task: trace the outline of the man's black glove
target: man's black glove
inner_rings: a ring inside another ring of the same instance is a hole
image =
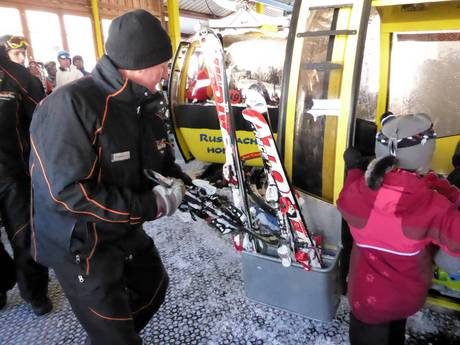
[[[359,150],[353,147],[349,147],[344,153],[344,158],[346,170],[348,171],[348,170],[357,168],[363,170],[365,170],[367,166],[368,161],[364,158]]]
[[[192,185],[192,178],[187,174],[183,172],[178,177],[183,181],[185,185],[189,186]]]

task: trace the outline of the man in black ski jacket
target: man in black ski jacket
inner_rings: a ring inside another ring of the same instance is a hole
[[[144,161],[147,156],[154,162],[162,159],[151,138],[144,134],[144,116],[141,107],[147,92],[155,93],[158,82],[167,77],[167,64],[172,54],[170,39],[162,28],[159,20],[144,10],[135,10],[113,19],[106,44],[106,54],[98,62],[90,77],[80,79],[56,90],[37,108],[31,127],[31,139],[32,149],[30,163],[33,188],[33,220],[35,232],[34,253],[38,261],[53,268],[75,314],[88,334],[87,345],[133,345],[142,343],[139,333],[164,301],[169,279],[152,239],[143,231],[142,223],[166,215],[172,215],[182,201],[185,191],[183,181],[174,178],[171,186],[154,185],[143,174],[144,168],[156,168]]]
[[[29,138],[29,127],[36,104],[44,97],[43,89],[39,81],[34,77],[22,66],[10,60],[3,45],[0,49],[0,209],[1,217],[13,251],[14,261],[10,257],[0,242],[0,271],[3,275],[0,279],[0,309],[4,307],[7,297],[6,292],[14,286],[16,279],[22,297],[25,301],[31,304],[33,312],[37,315],[42,315],[52,310],[52,304],[47,296],[48,278],[48,269],[36,263],[31,256],[30,197],[30,179],[28,165],[30,143]]]

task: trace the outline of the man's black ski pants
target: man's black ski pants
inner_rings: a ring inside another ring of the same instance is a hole
[[[141,228],[135,229],[123,239],[116,242],[102,242],[95,224],[87,225],[90,229],[87,236],[79,236],[79,230],[75,231],[72,238],[71,253],[59,264],[53,268],[74,312],[88,335],[86,345],[132,345],[143,344],[139,334],[164,301],[169,279],[158,252],[152,240]]]
[[[5,292],[14,285],[14,278],[16,277],[21,296],[27,303],[41,302],[47,297],[48,277],[48,268],[36,263],[30,253],[31,245],[30,208],[30,184],[27,177],[18,179],[8,178],[0,179],[0,210],[2,221],[12,248],[14,261],[13,262],[1,244],[0,249],[0,272],[6,272],[5,278],[0,279],[0,292]],[[12,268],[14,262],[15,277]]]

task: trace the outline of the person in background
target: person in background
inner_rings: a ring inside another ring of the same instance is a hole
[[[10,35],[5,35],[0,38],[0,43],[4,48],[7,53],[10,60],[21,65],[25,65],[25,61],[27,56],[27,49],[29,45],[27,41],[24,37],[20,36]]]
[[[30,133],[32,148],[30,163],[33,187],[34,254],[39,262],[52,267],[78,319],[87,333],[86,345],[137,345],[143,343],[139,333],[146,325],[165,299],[169,278],[153,241],[143,229],[142,223],[174,214],[186,193],[183,181],[172,176],[168,185],[154,183],[145,175],[145,169],[155,169],[171,177],[174,172],[156,165],[162,158],[150,135],[144,134],[144,118],[149,115],[141,108],[148,93],[156,94],[159,81],[167,78],[167,65],[172,55],[171,42],[160,21],[147,11],[139,9],[125,13],[112,21],[106,43],[106,54],[98,62],[90,77],[82,78],[57,89],[42,102],[34,114]]]
[[[7,291],[12,288],[17,280],[20,293],[23,299],[30,304],[34,313],[39,316],[48,313],[52,308],[52,304],[47,295],[48,285],[48,269],[41,265],[37,264],[31,255],[30,191],[30,179],[28,165],[30,143],[29,136],[29,127],[35,107],[45,95],[39,81],[29,73],[24,66],[11,61],[4,46],[0,46],[0,214],[13,251],[13,261],[0,243],[0,310],[7,304]]]
[[[78,55],[75,55],[73,58],[73,65],[84,75],[82,76],[86,76],[90,74],[90,72],[86,71],[84,67],[84,62],[82,56]]]
[[[209,72],[204,65],[197,73],[193,80],[191,80],[189,85],[186,91],[186,95],[188,102],[193,103],[199,103],[204,102],[207,100],[212,99],[213,93],[211,85],[211,80],[209,76]]]
[[[407,318],[423,307],[433,276],[433,253],[431,244],[435,244],[450,255],[460,257],[460,214],[457,209],[460,202],[460,194],[457,189],[445,196],[437,191],[438,178],[436,174],[428,173],[435,147],[435,135],[431,119],[425,114],[398,116],[390,115],[383,120],[381,130],[376,137],[375,159],[365,169],[364,160],[359,151],[354,148],[347,149],[344,155],[346,167],[348,171],[345,183],[337,202],[338,209],[349,226],[354,240],[348,280],[348,297],[352,311],[350,315],[350,341],[352,345],[403,345],[405,341],[405,327]]]
[[[47,95],[51,93],[53,89],[53,87],[50,80],[48,79],[46,71],[42,63],[41,62],[37,62],[32,60],[29,63],[28,69],[32,75],[39,79],[43,87],[45,94]]]
[[[57,74],[56,62],[52,61],[50,61],[45,64],[45,68],[47,72],[48,76],[48,80],[49,79],[51,83],[53,88],[57,87],[56,86],[56,72]]]
[[[59,68],[57,69],[56,78],[56,89],[68,83],[83,77],[83,74],[71,63],[72,61],[71,57],[69,53],[65,51],[60,51],[57,55],[57,59],[59,64]]]

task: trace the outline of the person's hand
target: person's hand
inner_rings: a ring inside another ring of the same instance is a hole
[[[346,169],[348,172],[348,170],[357,168],[363,170],[365,170],[367,163],[366,159],[364,158],[359,150],[354,147],[349,147],[344,153],[343,157],[345,162]]]
[[[180,176],[179,177],[184,183],[185,185],[190,186],[192,185],[192,181],[193,181],[191,177],[187,174],[183,172],[182,172]]]
[[[162,185],[160,184],[154,187],[153,190],[156,198],[157,208],[157,218],[164,216],[164,215],[169,216],[173,215],[181,203],[184,197],[185,193],[185,186],[183,181],[179,179],[174,178],[170,178],[173,182],[168,186]]]

